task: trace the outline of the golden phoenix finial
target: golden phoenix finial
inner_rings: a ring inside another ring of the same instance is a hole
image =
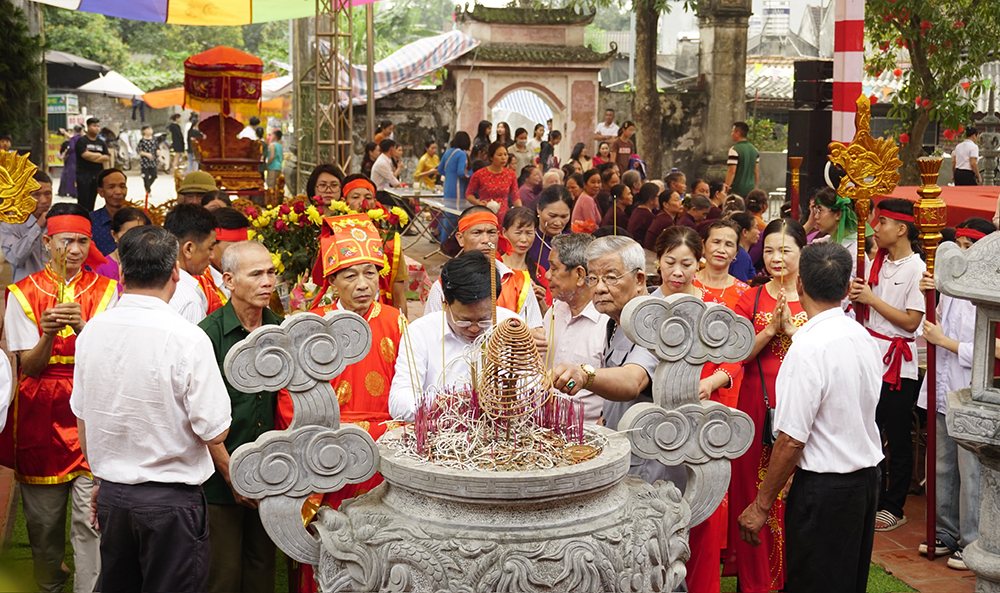
[[[24,223],[36,207],[36,201],[30,194],[40,188],[40,184],[32,178],[38,168],[28,160],[28,154],[18,156],[17,152],[0,150],[0,221],[11,223]]]
[[[833,142],[829,145],[830,153],[829,160],[843,168],[846,174],[842,179],[838,189],[838,194],[852,200],[869,199],[874,195],[890,195],[901,178],[897,170],[903,164],[897,157],[900,148],[890,139],[872,138],[870,134],[871,109],[870,100],[862,94],[856,102],[857,110],[855,120],[856,132],[853,140],[848,147],[839,142]]]

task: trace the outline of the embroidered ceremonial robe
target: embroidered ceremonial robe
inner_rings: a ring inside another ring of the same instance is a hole
[[[36,379],[19,372],[19,382],[9,410],[6,428],[0,436],[0,465],[14,468],[16,480],[30,484],[56,484],[70,481],[81,475],[92,476],[80,448],[76,417],[70,409],[69,400],[72,393],[76,334],[67,326],[55,336],[48,365]],[[8,287],[28,318],[38,326],[38,334],[42,335],[40,321],[42,313],[56,305],[57,284],[53,272],[48,267]],[[80,304],[82,317],[86,322],[105,310],[117,295],[117,282],[84,269],[64,288],[73,301]]]

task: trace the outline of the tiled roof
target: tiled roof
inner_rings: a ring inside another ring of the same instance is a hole
[[[468,19],[480,22],[492,23],[532,25],[560,25],[589,24],[594,18],[597,12],[578,12],[571,6],[553,9],[545,9],[510,7],[488,7],[475,4],[470,8],[467,3],[464,9],[458,4],[455,8],[455,13],[460,21]]]
[[[492,43],[483,43],[478,50],[478,60],[484,61],[501,62],[569,63],[600,63],[615,57],[615,48],[607,53],[598,53],[586,47]]]

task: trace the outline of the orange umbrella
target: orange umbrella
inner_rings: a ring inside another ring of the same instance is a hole
[[[185,106],[198,111],[212,111],[228,115],[232,112],[255,116],[259,111],[263,65],[260,59],[236,49],[223,46],[218,46],[205,52],[192,56],[185,60],[185,78],[184,82]]]

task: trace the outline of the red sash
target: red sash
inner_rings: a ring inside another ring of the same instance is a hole
[[[198,282],[201,289],[207,298],[208,306],[207,315],[222,307],[227,303],[227,299],[225,295],[218,287],[215,282],[210,269],[207,269],[202,275],[195,277]]]
[[[890,346],[882,362],[888,367],[883,376],[883,380],[891,385],[891,390],[899,390],[901,386],[901,365],[904,358],[907,361],[912,361],[913,357],[909,344],[915,341],[911,338],[903,338],[899,337],[893,338],[884,335],[867,328],[870,335],[878,339],[890,342]]]

